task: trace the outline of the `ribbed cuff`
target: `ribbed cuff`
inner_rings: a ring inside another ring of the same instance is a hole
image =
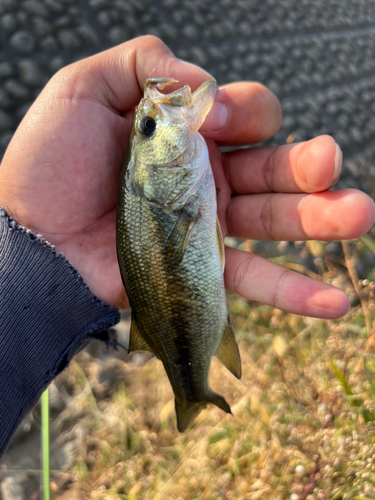
[[[120,320],[119,312],[94,296],[79,275],[62,254],[57,255],[53,247],[21,226],[0,207],[0,455],[2,454],[12,435],[24,416],[33,408],[44,389],[66,366],[85,341],[89,339],[97,338],[113,345],[115,341],[106,330]]]

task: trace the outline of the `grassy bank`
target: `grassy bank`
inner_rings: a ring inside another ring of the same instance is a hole
[[[374,251],[373,235],[366,239],[335,246],[318,242],[300,244],[300,253],[314,264],[306,268],[296,256],[288,255],[275,243],[274,261],[290,261],[295,270],[318,277],[345,290],[351,299],[352,309],[342,320],[328,321],[295,316],[228,294],[232,322],[240,348],[243,364],[243,375],[240,382],[214,359],[211,371],[211,386],[231,403],[233,417],[211,406],[202,412],[190,430],[181,435],[176,431],[173,394],[161,363],[153,357],[143,367],[130,362],[107,398],[99,395],[89,384],[90,368],[83,352],[63,375],[72,385],[81,414],[81,428],[84,436],[75,465],[64,477],[56,475],[52,484],[58,499],[69,492],[69,498],[114,499],[176,500],[195,499],[285,499],[298,500],[321,499],[375,499],[375,360],[372,333],[375,304],[375,286],[372,265],[362,265]]]

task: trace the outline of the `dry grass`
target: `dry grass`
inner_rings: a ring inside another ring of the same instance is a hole
[[[313,258],[319,274],[328,282],[338,285],[348,293],[352,301],[352,309],[342,320],[330,321],[300,317],[247,301],[237,296],[228,295],[232,321],[240,347],[243,363],[243,377],[239,382],[214,359],[211,374],[211,387],[224,396],[232,406],[233,417],[212,406],[202,412],[191,429],[182,435],[176,431],[173,396],[170,385],[160,362],[153,357],[144,367],[128,366],[119,387],[111,398],[97,402],[95,396],[87,387],[88,368],[81,362],[82,369],[75,363],[69,369],[68,375],[76,379],[82,393],[81,403],[85,418],[85,439],[76,465],[70,474],[77,488],[77,496],[94,500],[125,499],[163,500],[208,499],[282,499],[301,500],[320,499],[343,500],[352,499],[363,500],[375,498],[375,387],[374,372],[375,358],[368,335],[375,316],[375,288],[373,270],[367,270],[368,280],[359,280],[355,265],[366,254],[374,250],[374,243],[370,236],[366,240],[349,243],[344,249],[346,253],[331,254],[321,242],[301,245],[301,252]],[[283,261],[283,257],[275,255],[275,261]]]

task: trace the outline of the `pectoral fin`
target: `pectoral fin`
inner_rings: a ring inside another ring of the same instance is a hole
[[[172,263],[178,263],[182,261],[185,252],[194,226],[200,217],[200,214],[192,215],[183,209],[177,220],[173,229],[168,238],[165,248],[165,254],[167,259]]]
[[[133,317],[132,318],[130,332],[129,349],[128,353],[130,354],[131,352],[140,351],[147,351],[152,352],[152,350],[143,337],[140,333]]]
[[[220,225],[218,218],[217,217],[216,223],[216,227],[217,239],[219,251],[221,266],[221,271],[224,272],[225,262],[225,251],[223,238]]]
[[[224,366],[234,375],[239,379],[241,378],[241,361],[238,346],[236,342],[235,337],[228,318],[228,322],[224,330],[220,345],[215,355]]]

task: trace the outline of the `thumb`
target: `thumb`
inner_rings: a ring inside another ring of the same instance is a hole
[[[156,37],[148,35],[130,41],[66,67],[59,71],[54,78],[54,94],[58,94],[58,98],[87,99],[94,100],[120,113],[133,108],[137,105],[143,94],[143,83],[147,78],[168,77],[176,79],[180,82],[169,87],[167,91],[172,91],[184,85],[188,85],[194,90],[203,82],[214,78],[202,69],[192,64],[177,59],[166,45]]]

